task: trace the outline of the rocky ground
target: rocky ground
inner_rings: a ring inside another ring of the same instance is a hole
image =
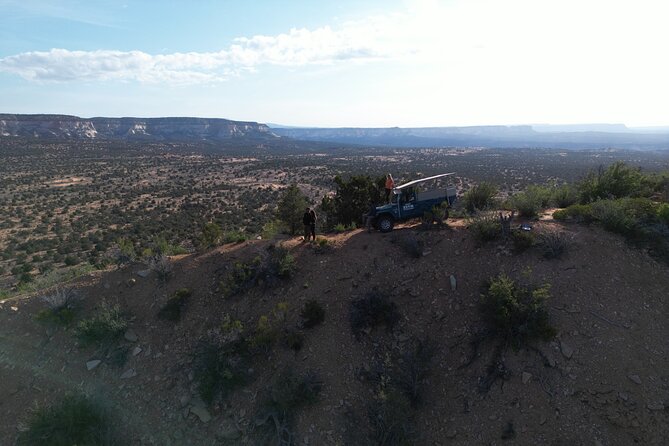
[[[615,236],[592,227],[559,225],[549,220],[535,223],[534,231],[559,230],[570,240],[566,254],[558,260],[545,260],[537,248],[513,255],[509,243],[495,242],[479,246],[461,222],[454,222],[448,230],[420,231],[415,227],[400,227],[388,235],[357,230],[327,237],[333,248],[324,254],[295,238],[279,241],[297,258],[297,275],[268,289],[254,288],[235,298],[222,299],[218,284],[235,260],[248,259],[265,250],[270,241],[254,241],[225,246],[205,254],[173,258],[174,272],[167,284],[138,264],[81,278],[72,284],[82,298],[81,318],[91,313],[102,300],[120,305],[130,318],[130,327],[119,345],[128,348],[127,362],[119,366],[100,349],[79,347],[71,330],[43,324],[33,319],[45,304],[36,296],[0,303],[0,444],[12,445],[34,406],[48,404],[69,392],[87,392],[109,409],[126,444],[253,444],[259,405],[270,383],[285,370],[316,373],[324,385],[318,402],[298,412],[294,427],[296,444],[372,444],[368,408],[379,397],[379,384],[363,378],[381,367],[391,371],[403,368],[403,355],[420,339],[430,338],[438,348],[422,381],[423,402],[408,413],[413,432],[411,443],[431,445],[507,444],[594,445],[665,444],[669,435],[669,378],[667,297],[669,269]],[[270,315],[280,301],[288,304],[284,327],[297,327],[303,303],[313,298],[325,307],[325,323],[305,331],[304,347],[297,353],[277,343],[267,354],[255,356],[249,371],[255,379],[221,402],[208,406],[199,397],[193,375],[193,356],[200,341],[219,332],[226,313],[252,329],[261,315]],[[498,351],[494,340],[483,340],[475,350],[472,343],[484,326],[478,307],[483,282],[501,272],[524,282],[551,284],[550,318],[558,333],[554,340],[515,351],[510,348]],[[355,339],[349,324],[351,302],[376,288],[391,295],[402,317],[392,333],[378,327]],[[185,286],[193,290],[180,323],[157,320],[156,313],[174,291]],[[420,239],[425,247],[422,257],[414,258],[402,248],[404,238]]]

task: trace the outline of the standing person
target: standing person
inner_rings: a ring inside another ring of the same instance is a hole
[[[389,172],[386,177],[385,188],[385,200],[386,202],[390,202],[390,195],[395,185],[394,181],[391,174]]]
[[[310,233],[313,241],[317,240],[316,239],[316,225],[317,217],[314,209],[310,209]]]
[[[369,204],[369,208],[368,212],[365,216],[365,223],[368,233],[372,233],[372,225],[376,216],[376,206],[374,202],[370,200]]]
[[[312,222],[311,209],[307,207],[304,214],[303,214],[304,236],[304,242],[308,241],[311,233],[311,220]]]

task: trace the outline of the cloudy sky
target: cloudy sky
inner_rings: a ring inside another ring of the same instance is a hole
[[[669,125],[669,4],[663,0],[346,0],[226,1],[0,0],[0,113],[59,113],[83,116],[203,116],[307,126],[427,126],[544,123],[625,123],[632,126]]]

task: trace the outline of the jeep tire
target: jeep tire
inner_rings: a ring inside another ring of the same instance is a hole
[[[386,233],[392,231],[394,224],[393,218],[387,215],[384,215],[379,217],[377,223],[378,227],[381,232]]]

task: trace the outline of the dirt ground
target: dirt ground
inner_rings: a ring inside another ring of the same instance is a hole
[[[250,258],[267,247],[267,240],[225,246],[205,254],[174,257],[174,276],[164,285],[153,275],[136,275],[147,266],[138,264],[81,278],[72,284],[82,298],[82,315],[90,314],[102,300],[118,304],[131,316],[130,329],[122,343],[131,350],[126,365],[114,367],[100,350],[79,347],[71,330],[41,324],[33,319],[45,305],[37,296],[0,303],[0,444],[12,445],[34,406],[52,403],[68,392],[84,392],[94,396],[109,409],[125,437],[124,444],[188,445],[213,444],[254,444],[249,435],[263,391],[285,369],[316,372],[324,384],[319,401],[298,414],[295,428],[297,445],[369,444],[368,404],[375,398],[375,387],[359,378],[361,372],[408,349],[414,339],[431,338],[438,349],[423,385],[425,398],[411,416],[414,433],[410,444],[431,445],[631,445],[663,445],[669,437],[669,322],[668,313],[669,269],[618,237],[593,227],[559,224],[544,219],[534,224],[534,231],[562,230],[570,240],[566,254],[558,260],[545,260],[537,248],[513,255],[509,243],[495,242],[479,246],[461,222],[448,229],[425,231],[406,226],[387,234],[357,231],[325,236],[335,248],[324,254],[296,238],[279,241],[297,258],[297,275],[271,289],[253,289],[238,297],[224,300],[216,289],[227,268],[236,260]],[[325,323],[305,332],[304,347],[296,353],[278,344],[266,355],[253,360],[253,383],[235,392],[221,404],[206,408],[199,400],[193,378],[193,353],[199,341],[219,329],[226,313],[251,328],[281,302],[288,302],[287,326],[297,326],[301,306],[311,298],[325,306]],[[496,343],[483,341],[472,361],[472,341],[483,326],[478,306],[483,281],[500,273],[535,284],[550,283],[549,314],[558,334],[552,342],[536,344],[536,349],[502,351],[504,369],[485,391]],[[402,316],[393,333],[378,327],[356,341],[349,324],[350,302],[376,288],[391,295]],[[194,290],[180,322],[175,324],[157,319],[156,314],[172,293],[183,286]],[[427,247],[422,258],[413,258],[401,248],[401,238],[414,236]],[[100,358],[101,364],[89,371],[86,362]],[[456,278],[456,290],[451,288],[451,276]]]

